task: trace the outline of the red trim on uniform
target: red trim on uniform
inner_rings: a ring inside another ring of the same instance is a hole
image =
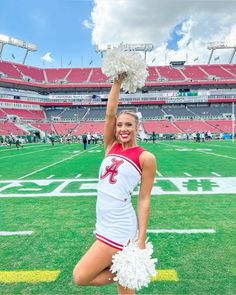
[[[136,146],[123,150],[122,146],[121,144],[116,142],[116,143],[113,144],[107,155],[108,156],[111,154],[119,155],[123,156],[127,158],[134,163],[135,163],[140,170],[142,170],[141,167],[139,159],[140,154],[144,151],[145,151],[142,147],[138,146]]]
[[[112,242],[111,243],[121,247],[125,247],[123,245],[115,242],[111,240],[110,240],[107,238],[103,236],[98,234],[97,232],[96,235],[97,236],[99,236],[99,238],[102,238],[108,241],[108,242]]]
[[[113,245],[108,243],[103,240],[101,240],[101,239],[97,237],[97,241],[98,240],[103,243],[113,248],[118,250],[122,250],[123,248],[124,247],[120,248],[119,248]]]
[[[120,244],[108,239],[107,238],[100,235],[96,233],[96,238],[100,241],[116,249],[122,250],[124,246],[121,244]]]

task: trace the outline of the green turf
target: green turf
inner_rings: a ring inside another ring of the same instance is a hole
[[[53,147],[49,145],[29,145],[18,151],[14,148],[0,147],[0,190],[7,184],[1,181],[22,179],[29,181],[23,182],[18,180],[19,186],[4,189],[0,194],[6,198],[0,198],[0,231],[31,230],[35,233],[31,236],[18,236],[6,237],[0,236],[0,270],[54,270],[59,269],[61,273],[55,282],[32,284],[23,283],[11,284],[0,284],[0,294],[111,294],[116,293],[115,285],[99,287],[74,287],[71,274],[74,266],[77,261],[94,241],[93,231],[95,227],[95,208],[96,198],[94,189],[82,189],[86,183],[96,183],[99,166],[104,154],[101,146],[91,146],[88,151],[83,151],[82,144],[63,145],[57,144]],[[176,234],[148,234],[154,246],[154,256],[159,259],[158,269],[175,269],[179,278],[179,282],[157,282],[137,293],[145,294],[236,294],[236,278],[235,255],[236,251],[235,224],[236,209],[235,202],[236,193],[209,194],[214,190],[214,186],[209,188],[209,182],[213,176],[211,172],[217,173],[224,177],[236,177],[236,146],[230,142],[214,142],[198,143],[174,141],[164,141],[153,144],[143,144],[146,149],[154,153],[157,159],[157,169],[164,177],[156,180],[155,185],[163,188],[167,194],[153,195],[151,202],[151,211],[148,229],[162,228],[167,229],[175,229],[212,228],[216,230],[215,234],[184,235]],[[85,193],[81,196],[39,197],[52,191],[66,179],[71,179],[70,183],[62,189],[62,193]],[[183,194],[175,194],[178,188],[169,177],[183,178],[189,193]],[[15,195],[22,192],[26,195],[33,192],[34,197],[28,198],[10,198]],[[199,192],[195,177],[200,177],[201,191],[197,194],[189,194]],[[33,180],[48,180],[47,184],[37,183]],[[84,181],[80,182],[76,177],[79,173]],[[31,188],[36,189],[40,187],[41,191],[27,191]],[[85,196],[87,192],[94,192],[94,196]],[[136,208],[137,197],[133,197],[133,203]],[[194,176],[189,178],[183,173],[188,173]],[[94,179],[86,182],[88,178]]]

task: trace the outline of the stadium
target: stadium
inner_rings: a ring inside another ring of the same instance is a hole
[[[1,247],[0,292],[6,294],[115,294],[115,287],[110,285],[96,289],[92,287],[74,287],[71,277],[73,265],[94,240],[95,206],[99,164],[103,157],[103,131],[106,105],[112,81],[102,71],[100,67],[80,67],[42,68],[0,59],[0,150],[1,164],[0,177]],[[154,246],[154,256],[158,258],[157,274],[148,288],[142,289],[142,294],[235,294],[235,260],[235,201],[236,193],[235,142],[236,65],[231,60],[226,64],[209,64],[192,65],[179,60],[164,66],[147,66],[148,74],[144,87],[133,94],[122,92],[118,110],[133,110],[141,116],[141,126],[138,139],[140,144],[157,157],[157,170],[152,195],[150,220],[148,229],[149,237]],[[91,137],[87,150],[83,149],[82,138],[85,134]],[[137,187],[133,197],[133,204],[137,203]]]

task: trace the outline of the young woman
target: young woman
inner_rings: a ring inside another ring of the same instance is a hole
[[[156,172],[156,161],[153,155],[137,145],[136,141],[136,137],[139,127],[138,117],[134,112],[124,111],[117,115],[116,114],[118,106],[120,90],[125,74],[122,74],[113,84],[109,94],[106,112],[104,135],[104,139],[105,157],[100,167],[99,176],[97,204],[96,211],[97,215],[96,230],[96,240],[95,242],[74,268],[73,275],[75,284],[80,285],[87,285],[98,286],[112,283],[115,275],[109,271],[112,261],[112,257],[116,252],[120,250],[132,240],[138,239],[138,244],[141,249],[145,249],[146,233],[150,208],[150,196]],[[131,195],[141,178],[141,182],[138,199],[137,214],[137,218],[131,203]],[[117,283],[118,294],[134,294],[134,290],[126,289]]]

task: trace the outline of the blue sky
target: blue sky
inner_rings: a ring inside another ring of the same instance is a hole
[[[95,52],[95,48],[92,44],[91,39],[91,30],[82,25],[85,19],[89,19],[93,5],[93,1],[73,0],[42,0],[38,1],[30,0],[0,0],[0,34],[3,34],[32,43],[36,44],[38,48],[38,52],[30,52],[25,63],[42,67],[45,66],[61,67],[61,63],[65,68],[71,62],[71,66],[75,67],[82,66],[87,67],[92,59],[94,65],[100,63],[100,55]],[[3,52],[3,59],[13,60],[12,53],[15,57],[15,62],[21,62],[24,55],[24,49],[18,49],[9,45],[5,45]],[[50,51],[51,57],[55,60],[52,64],[45,62],[40,58]]]
[[[29,53],[26,64],[42,67],[92,67],[101,66],[101,55],[95,51],[95,44],[102,46],[109,44],[130,43],[150,43],[154,44],[154,50],[147,54],[147,64],[162,65],[174,60],[186,60],[186,64],[203,64],[207,63],[210,53],[207,47],[208,42],[224,42],[236,44],[236,1],[232,0],[132,0],[0,0],[0,33],[31,43],[37,44],[38,52]],[[21,63],[24,56],[24,50],[6,44],[3,51],[3,59]],[[212,59],[213,63],[227,63],[232,50],[215,50]],[[51,62],[43,61],[42,57],[46,55],[52,58]]]

